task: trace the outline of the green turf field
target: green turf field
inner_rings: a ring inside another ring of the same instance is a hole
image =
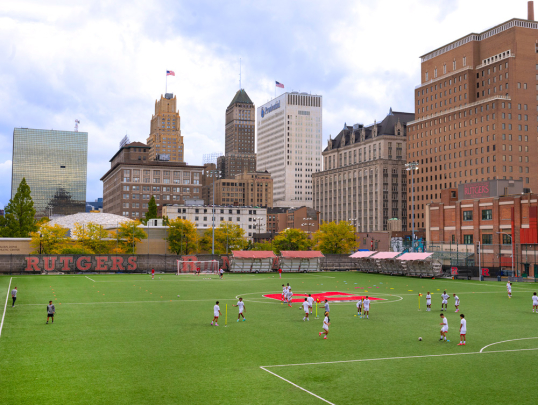
[[[0,277],[0,307],[3,314],[9,282],[19,290],[17,304],[13,309],[9,298],[0,339],[0,404],[274,404],[415,404],[427,402],[470,404],[513,403],[528,404],[536,402],[535,370],[538,359],[538,315],[532,313],[532,292],[538,289],[536,284],[514,284],[512,300],[507,298],[505,282],[485,282],[395,277],[352,273],[285,274],[280,281],[277,275],[227,275],[220,281],[217,276],[157,275],[154,281],[147,275],[39,276]],[[317,335],[322,329],[322,317],[303,323],[299,303],[289,307],[261,295],[281,292],[281,282],[289,282],[295,294],[333,291],[374,296],[385,300],[371,303],[369,320],[357,318],[355,302],[331,304],[331,322],[329,338],[325,341]],[[466,315],[468,331],[466,346],[459,346],[459,314],[454,313],[453,300],[448,300],[449,343],[439,342],[441,292],[458,293],[461,300],[460,312]],[[214,303],[218,298],[223,314],[228,304],[228,327],[221,317],[219,328],[210,326]],[[241,295],[246,303],[246,322],[237,322],[237,308],[231,307]],[[425,312],[425,297],[418,311],[418,293],[434,292],[432,312]],[[56,323],[45,325],[46,305],[52,298],[56,307]]]

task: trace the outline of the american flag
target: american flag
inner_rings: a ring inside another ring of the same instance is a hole
[[[280,83],[281,82],[276,81],[276,87],[280,88],[284,88],[284,84]]]
[[[169,75],[174,76],[175,76],[175,75],[174,71],[170,71],[168,69],[166,72],[167,77]]]

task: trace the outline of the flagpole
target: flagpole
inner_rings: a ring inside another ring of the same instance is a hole
[[[165,93],[167,93],[167,80],[168,74],[166,74],[166,82],[165,89]]]

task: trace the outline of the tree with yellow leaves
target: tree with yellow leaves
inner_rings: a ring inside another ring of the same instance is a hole
[[[95,254],[104,254],[108,253],[112,247],[112,242],[103,239],[109,238],[110,234],[107,230],[103,229],[101,225],[91,222],[84,224],[74,223],[76,224],[72,232],[74,239],[87,250],[91,251]]]
[[[115,234],[116,242],[118,247],[116,251],[121,247],[121,252],[128,254],[136,254],[136,244],[142,240],[147,238],[147,234],[140,228],[141,222],[137,220],[138,221],[128,221],[121,223],[119,228]]]
[[[359,245],[356,240],[354,226],[344,220],[339,222],[325,222],[321,224],[319,230],[313,234],[313,242],[315,246],[315,249],[319,250],[324,254],[349,254],[355,251]]]
[[[66,237],[68,230],[56,224],[51,226],[48,222],[41,225],[38,231],[30,233],[31,240],[30,244],[34,249],[33,254],[57,254],[61,253],[62,249],[67,246],[70,240]]]
[[[166,239],[169,245],[169,251],[177,255],[180,255],[192,253],[197,251],[199,239],[196,228],[195,223],[188,220],[179,218],[172,220],[168,220],[168,236]]]

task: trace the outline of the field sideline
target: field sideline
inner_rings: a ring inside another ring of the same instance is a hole
[[[532,313],[532,293],[538,290],[537,284],[514,283],[512,300],[507,298],[505,282],[407,278],[349,272],[348,273],[284,274],[281,281],[276,274],[225,275],[222,281],[215,275],[156,275],[155,281],[148,275],[122,275],[0,276],[0,308],[3,319],[0,331],[0,402],[23,404],[275,404],[358,404],[415,403],[433,401],[480,404],[506,402],[523,404],[535,402],[534,370],[538,359],[538,314]],[[329,339],[324,340],[317,335],[322,328],[322,307],[318,311],[319,318],[304,322],[299,302],[291,308],[263,295],[280,293],[282,282],[290,283],[294,294],[336,292],[353,295],[368,295],[382,300],[372,301],[369,320],[356,317],[356,300],[331,303]],[[441,292],[459,295],[468,326],[467,346],[459,346],[459,313],[454,313],[453,298],[448,302],[449,343],[439,342]],[[210,326],[215,300],[219,300],[223,316],[228,305],[227,327],[222,316],[218,327]],[[232,307],[240,296],[246,301],[245,322],[237,322],[237,308]],[[53,300],[57,313],[54,324],[45,325],[47,302]],[[432,312],[425,312],[425,297],[421,298],[420,312],[418,293],[433,292]],[[19,290],[16,306],[12,309],[8,285]]]

